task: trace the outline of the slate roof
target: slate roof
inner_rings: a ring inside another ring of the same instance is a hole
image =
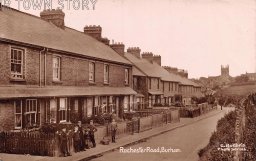
[[[133,73],[132,74],[136,76],[147,76],[139,70],[136,66],[133,66],[132,71],[133,69]]]
[[[125,57],[134,64],[134,65],[148,76],[152,77],[156,77],[160,78],[164,81],[180,82],[181,84],[186,85],[198,86],[199,88],[199,85],[190,80],[186,78],[184,78],[178,75],[170,73],[162,67],[158,65],[158,64],[154,62],[152,63],[145,59],[141,58],[139,58],[130,53],[125,53]]]
[[[161,78],[162,80],[167,81],[179,82],[179,79],[173,74],[171,74],[156,63],[151,63],[145,59],[141,58],[137,58],[137,57],[129,53],[125,53],[125,57],[130,61],[139,69],[148,76],[153,77]]]
[[[13,9],[2,6],[3,7],[0,13],[0,39],[5,40],[5,39],[37,46],[44,47],[51,49],[62,51],[75,54],[84,55],[88,57],[97,58],[114,62],[128,64],[132,64],[114,51],[113,49],[106,45],[87,35],[82,32],[66,27],[63,29],[60,28],[51,23],[44,20],[39,17],[32,15]]]

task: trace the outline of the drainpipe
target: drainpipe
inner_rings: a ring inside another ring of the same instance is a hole
[[[41,61],[41,56],[42,52],[45,52],[45,48],[39,52],[39,84],[40,88],[42,86],[41,79],[42,77],[41,72],[42,69],[41,64],[42,64]]]
[[[46,51],[44,55],[44,86],[46,86],[46,57],[48,50],[48,48],[46,48]]]

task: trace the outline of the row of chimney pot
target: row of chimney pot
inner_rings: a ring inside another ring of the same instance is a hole
[[[123,43],[114,43],[110,44],[110,40],[107,38],[102,38],[102,30],[101,26],[92,25],[88,25],[84,27],[84,33],[102,42],[107,45],[108,45],[119,54],[123,56],[124,56],[125,50],[124,52],[125,46]],[[56,26],[62,29],[65,29],[65,14],[62,10],[58,8],[59,9],[45,10],[40,13],[40,17],[44,20],[50,22]],[[141,49],[138,47],[131,47],[127,49],[127,52],[130,53],[139,58],[141,58],[141,57],[147,60],[152,63],[155,62],[161,66],[161,56],[159,55],[153,55],[153,53],[151,52],[145,52],[141,54],[140,55]],[[0,4],[0,8],[1,10],[1,6]]]

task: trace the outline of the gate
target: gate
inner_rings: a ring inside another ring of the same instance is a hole
[[[139,133],[140,129],[140,119],[138,118],[133,118],[131,121],[127,122],[127,132],[131,134],[138,133]]]

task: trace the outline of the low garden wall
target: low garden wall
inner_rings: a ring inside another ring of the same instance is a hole
[[[196,105],[198,106],[184,107],[180,108],[180,117],[186,117],[184,118],[188,117],[190,118],[197,117],[215,109],[217,109],[217,107],[212,105],[213,104],[203,103],[201,104]]]

